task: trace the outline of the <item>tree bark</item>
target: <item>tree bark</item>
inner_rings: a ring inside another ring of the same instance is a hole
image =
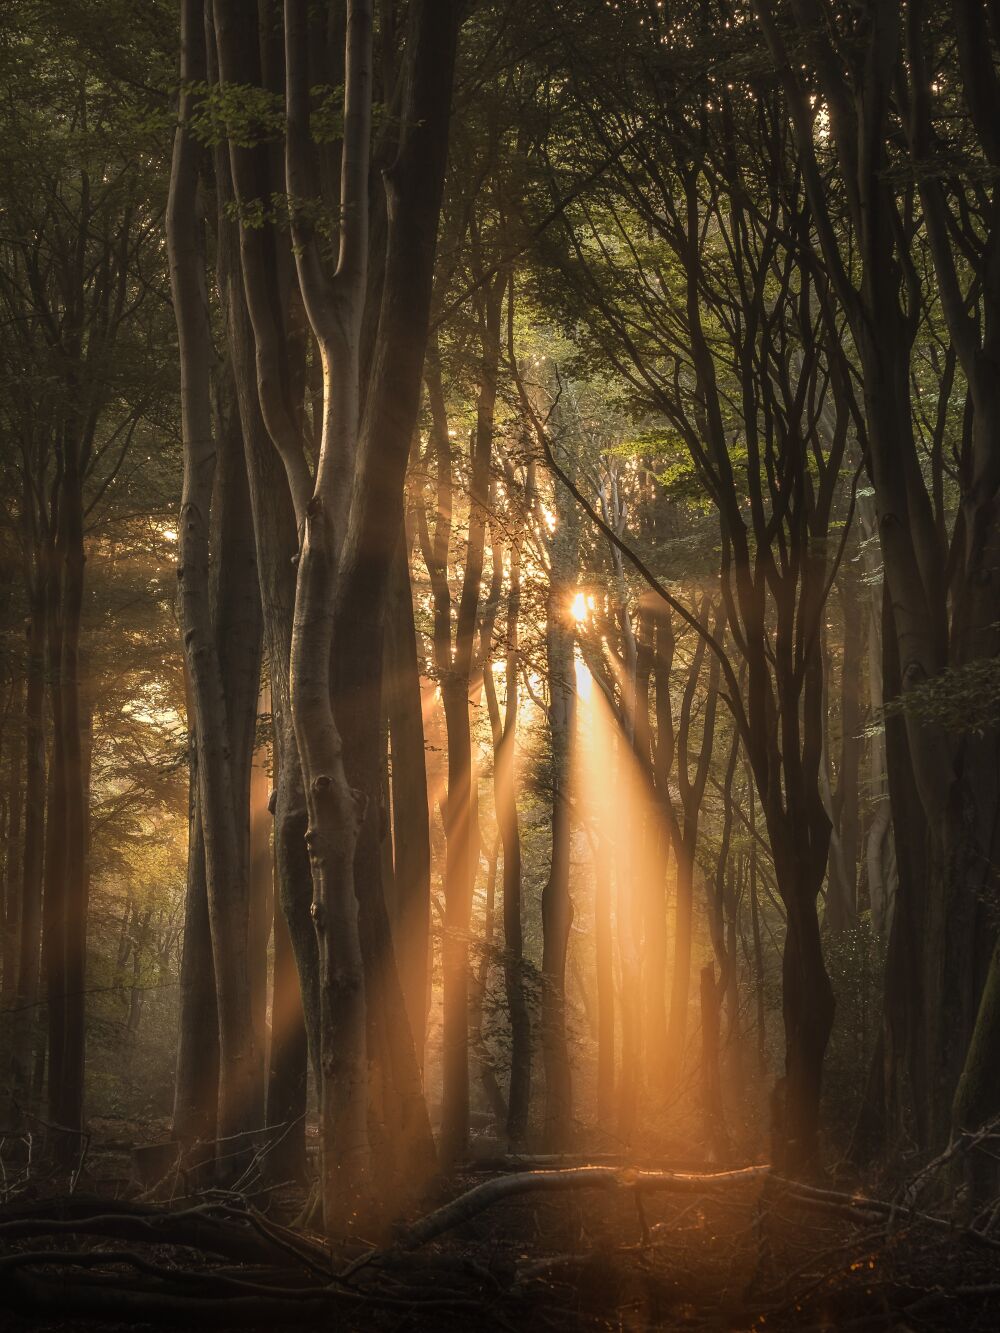
[[[474,977],[470,1002],[470,1048],[478,1068],[479,1080],[494,1120],[498,1138],[507,1119],[507,1109],[496,1073],[496,1065],[482,1029],[490,971],[495,959],[496,889],[500,844],[499,834],[487,859],[487,874],[484,913],[484,924],[480,961]]]
[[[494,803],[503,859],[504,984],[511,1030],[511,1063],[505,1129],[508,1144],[514,1149],[523,1143],[526,1134],[530,1099],[531,1065],[531,1022],[524,986],[524,963],[522,913],[522,864],[520,832],[516,796],[516,743],[519,697],[519,623],[521,596],[521,538],[517,534],[511,542],[505,636],[505,710],[501,717],[493,673],[484,648],[484,685],[492,731],[494,758]],[[494,537],[492,556],[495,579],[503,566],[502,547]]]
[[[280,1139],[268,1153],[270,1173],[275,1180],[305,1180],[307,1171],[306,1150],[306,1122],[309,1057],[306,1027],[296,961],[285,915],[276,899],[274,913],[272,1002],[266,1120],[268,1127],[283,1127]]]
[[[660,705],[661,719],[658,744],[661,748],[660,775],[661,798],[671,819],[671,840],[674,853],[676,894],[673,968],[671,984],[669,1018],[665,1046],[666,1069],[669,1080],[675,1084],[682,1075],[685,1060],[691,972],[694,888],[701,811],[712,759],[719,686],[719,662],[714,656],[710,660],[700,739],[693,774],[690,767],[693,751],[691,731],[697,690],[704,666],[706,647],[703,639],[697,641],[690,661],[675,737],[669,713],[669,697]],[[675,752],[681,819],[675,811],[667,780]],[[724,627],[724,615],[716,616],[715,635],[721,639]],[[707,598],[702,601],[698,616],[706,624],[709,606]],[[669,679],[664,679],[662,689],[669,691]],[[669,652],[671,662],[674,656],[672,637]]]
[[[22,861],[22,818],[24,798],[24,731],[23,727],[24,693],[24,680],[19,676],[12,684],[9,710],[7,716],[13,723],[7,761],[8,774],[3,814],[4,842],[2,909],[2,943],[0,947],[0,965],[2,969],[2,983],[0,987],[0,1009],[7,1010],[12,1007],[17,987],[17,962],[21,925]],[[9,1023],[1,1041],[4,1067],[9,1067],[12,1051],[7,1042],[11,1032]]]
[[[180,1015],[172,1118],[173,1136],[185,1149],[199,1143],[212,1143],[216,1138],[219,1086],[219,1022],[207,892],[205,853],[198,793],[197,751],[193,749],[190,764],[189,829],[183,939],[179,973]]]
[[[295,521],[301,522],[310,483],[304,454],[305,333],[301,297],[296,289],[293,255],[287,233],[274,224],[253,225],[255,211],[269,206],[272,196],[284,188],[282,170],[271,145],[248,147],[231,142],[228,155],[220,148],[215,154],[219,212],[219,272],[241,414],[259,569],[263,620],[275,726],[276,785],[274,827],[276,888],[295,954],[314,1069],[318,1068],[319,1012],[317,939],[311,915],[312,883],[305,838],[308,821],[301,768],[291,715],[289,670],[299,538]],[[220,79],[239,85],[264,85],[272,94],[283,95],[280,42],[267,27],[259,30],[239,4],[214,0],[215,31]],[[232,218],[234,207],[242,222],[238,229]]]
[[[47,1034],[46,1041],[49,1121],[54,1123],[62,1081],[62,1064],[65,1040],[66,992],[65,922],[67,910],[65,877],[66,871],[65,815],[66,789],[65,730],[62,717],[63,697],[59,685],[62,655],[62,612],[60,592],[63,538],[59,509],[55,507],[45,549],[46,653],[45,658],[52,731],[46,798],[43,908],[42,960],[45,982]],[[67,1151],[66,1139],[63,1135],[58,1151]],[[68,1144],[70,1152],[77,1145]]]
[[[212,427],[210,376],[214,362],[210,333],[205,267],[204,226],[199,187],[201,153],[188,129],[195,94],[189,89],[207,76],[201,0],[186,0],[182,8],[181,74],[186,86],[181,98],[181,119],[175,138],[167,216],[167,241],[181,361],[181,410],[185,468],[181,510],[179,582],[182,627],[195,724],[200,808],[206,860],[206,880],[218,1001],[220,1052],[219,1134],[225,1137],[242,1132],[260,1104],[261,1054],[254,1049],[247,966],[247,920],[246,858],[240,859],[240,832],[235,815],[237,795],[249,774],[234,775],[230,757],[230,720],[213,619],[210,566],[212,498],[217,446]]]
[[[730,1146],[725,1121],[719,1051],[719,1032],[720,1026],[719,999],[713,962],[702,966],[700,978],[701,1018],[702,1043],[701,1064],[702,1095],[707,1134],[714,1162],[724,1164],[730,1157]]]
[[[336,275],[330,281],[321,267],[313,224],[303,208],[317,197],[309,119],[309,25],[306,4],[291,0],[285,6],[286,88],[286,178],[299,283],[307,314],[318,344],[323,371],[323,427],[313,492],[306,506],[299,560],[291,650],[291,705],[309,812],[307,839],[312,870],[314,922],[319,952],[320,1034],[321,1178],[324,1224],[331,1233],[348,1232],[369,1200],[368,1071],[365,979],[354,857],[367,802],[376,805],[375,783],[366,790],[353,787],[345,767],[341,736],[333,704],[334,607],[348,501],[341,484],[357,456],[360,412],[360,339],[368,255],[367,181],[371,123],[372,5],[366,0],[349,0],[347,15],[341,194],[342,222]],[[378,722],[366,739],[378,757]]]
[[[504,283],[495,278],[488,288],[481,317],[481,363],[477,393],[477,418],[471,446],[469,495],[470,509],[463,575],[452,645],[449,551],[452,522],[453,482],[447,412],[439,366],[435,360],[427,376],[438,474],[438,519],[433,542],[424,541],[424,551],[433,586],[435,606],[434,650],[446,720],[448,760],[448,780],[445,820],[446,835],[443,1036],[442,1153],[449,1161],[463,1156],[468,1144],[469,1085],[468,1050],[469,970],[469,927],[478,851],[474,839],[476,799],[469,703],[484,561],[492,441],[499,367]]]
[[[557,528],[551,548],[550,578],[546,606],[546,656],[549,693],[548,719],[550,735],[552,774],[552,821],[550,870],[541,897],[543,937],[541,1035],[545,1080],[543,1147],[548,1151],[563,1151],[571,1144],[573,1123],[572,1082],[566,1023],[566,962],[574,911],[570,889],[571,810],[570,797],[570,751],[575,711],[575,663],[570,610],[575,582],[575,528],[557,504]]]
[[[30,1097],[34,1052],[39,1028],[37,1002],[39,997],[46,775],[44,708],[45,686],[45,601],[37,573],[29,592],[29,615],[27,629],[24,742],[24,838],[21,868],[19,931],[14,1035],[11,1076],[12,1094],[22,1111],[27,1108]]]
[[[394,564],[392,597],[387,622],[387,691],[391,761],[392,835],[396,897],[394,936],[400,980],[418,1062],[423,1065],[427,1013],[430,912],[430,840],[426,766],[417,644],[406,542],[401,539]]]
[[[260,679],[262,632],[259,583],[240,411],[238,405],[231,356],[226,354],[219,367],[215,389],[217,407],[216,456],[210,539],[210,606],[225,704],[226,746],[230,779],[236,861],[226,905],[226,929],[234,931],[225,947],[240,988],[239,1005],[251,1024],[249,1066],[245,1074],[242,1129],[256,1129],[264,1124],[265,1066],[266,943],[270,911],[254,899],[268,889],[255,878],[253,831],[254,810],[251,801]],[[220,928],[210,880],[209,903],[214,938]],[[266,820],[262,828],[265,845],[262,874],[269,879]]]
[[[248,928],[249,976],[255,1047],[264,1059],[267,1052],[268,950],[274,915],[274,861],[271,845],[271,817],[269,809],[271,782],[266,769],[268,750],[262,746],[254,748],[249,787],[249,862],[248,873],[250,894]],[[261,1106],[261,1123],[265,1123],[266,1077]],[[267,696],[262,691],[262,699],[266,708]]]
[[[84,1084],[86,1025],[86,945],[89,887],[87,863],[88,788],[80,689],[80,641],[84,578],[83,494],[78,441],[66,442],[60,517],[64,525],[61,599],[60,724],[63,730],[64,796],[64,877],[64,995],[63,1044],[59,1080],[53,1081],[50,1067],[49,1106],[51,1121],[72,1134],[59,1138],[61,1160],[73,1161],[82,1144],[84,1121]]]

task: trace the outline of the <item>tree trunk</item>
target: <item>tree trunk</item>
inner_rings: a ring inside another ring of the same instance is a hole
[[[781,1084],[783,1134],[776,1135],[776,1146],[781,1152],[780,1169],[791,1174],[818,1161],[818,1131],[823,1062],[833,1020],[834,999],[826,973],[815,901],[800,893],[785,899],[787,918],[782,964],[782,1003],[785,1032],[785,1072]],[[801,882],[807,872],[803,866],[794,863],[782,867],[780,883]],[[776,848],[776,864],[781,853]]]
[[[496,1065],[485,1039],[483,1031],[484,1012],[490,972],[494,958],[496,888],[500,843],[499,834],[488,857],[483,934],[480,962],[474,978],[470,1006],[470,1046],[478,1068],[479,1080],[495,1123],[498,1138],[507,1119],[507,1109],[496,1074]]]
[[[81,1148],[84,1120],[86,947],[89,883],[87,864],[88,784],[80,690],[80,640],[84,577],[83,500],[78,451],[75,441],[66,448],[60,517],[64,525],[64,567],[62,574],[61,665],[58,685],[61,696],[60,721],[63,732],[65,823],[62,835],[64,839],[64,995],[63,1046],[60,1077],[54,1088],[50,1070],[49,1098],[50,1119],[71,1134],[60,1138],[62,1160],[72,1161]]]
[[[504,967],[505,988],[511,1027],[511,1066],[506,1127],[508,1142],[516,1148],[522,1144],[527,1132],[531,1083],[531,1020],[525,989],[522,917],[522,856],[516,794],[516,742],[519,701],[519,626],[521,590],[520,577],[521,550],[519,540],[515,539],[511,546],[506,631],[505,685],[506,691],[505,714],[499,747],[495,748],[495,803],[503,848],[503,889]]]
[[[253,1043],[262,1055],[268,1050],[267,1021],[268,997],[268,944],[275,915],[275,860],[271,851],[271,813],[268,808],[271,797],[271,779],[264,767],[265,751],[257,750],[251,774],[251,788],[249,792],[249,815],[251,819],[251,835],[249,839],[249,884],[251,888],[251,903],[249,907],[249,983],[251,987],[251,1011],[253,1015]]]
[[[308,1035],[299,973],[285,911],[277,893],[272,891],[273,955],[270,1033],[265,1124],[269,1127],[283,1126],[280,1138],[268,1154],[269,1173],[273,1180],[304,1180],[307,1172],[306,1147],[306,1123],[309,1057]],[[276,814],[282,783],[281,762],[284,749],[280,737],[281,720],[272,712],[272,780],[274,785],[268,805],[269,814],[275,815],[271,847],[273,885],[281,884],[281,852]],[[299,855],[307,855],[303,831]],[[292,761],[298,769],[297,752]],[[272,687],[272,709],[275,695]]]
[[[701,968],[700,985],[702,1045],[701,1062],[701,1077],[703,1106],[707,1136],[714,1162],[723,1166],[730,1157],[730,1144],[725,1122],[719,1052],[719,995],[716,984],[714,963],[708,963]]]
[[[285,6],[286,85],[287,89],[286,178],[292,207],[292,234],[300,286],[323,364],[323,428],[313,493],[307,505],[299,559],[291,651],[291,703],[309,814],[308,834],[320,975],[321,1185],[325,1228],[337,1234],[350,1230],[369,1198],[368,1077],[366,983],[355,876],[355,856],[367,804],[369,820],[376,814],[377,782],[355,789],[345,767],[341,734],[334,708],[333,647],[341,642],[334,633],[334,607],[349,498],[342,487],[357,454],[360,413],[360,337],[368,258],[367,174],[370,144],[372,8],[365,0],[350,0],[347,13],[341,195],[342,221],[336,278],[330,284],[319,264],[312,222],[300,209],[317,195],[309,125],[309,25],[306,5],[297,1]],[[381,707],[366,737],[377,770]]]
[[[236,267],[234,228],[223,206],[220,210],[219,269],[241,419],[258,569],[264,641],[267,656],[274,729],[273,760],[275,772],[273,823],[275,893],[285,920],[299,976],[303,1009],[315,1069],[318,1061],[319,1008],[317,939],[311,915],[312,885],[306,837],[308,820],[301,768],[291,715],[290,664],[298,543],[294,513],[285,470],[265,428],[255,367],[253,331]],[[228,198],[228,170],[224,157],[216,167],[222,206]]]
[[[261,1089],[261,1055],[254,1049],[247,966],[247,919],[246,858],[240,859],[240,835],[235,816],[241,774],[234,779],[229,750],[231,733],[223,675],[213,625],[210,568],[210,526],[216,447],[212,426],[210,374],[214,363],[210,333],[205,268],[204,227],[199,189],[200,152],[187,126],[195,94],[187,89],[206,79],[203,8],[199,0],[186,0],[182,8],[182,78],[187,86],[181,98],[181,122],[176,130],[167,213],[167,235],[173,298],[180,347],[182,429],[185,469],[181,511],[179,583],[182,626],[195,723],[199,794],[219,1017],[220,1059],[219,1134],[225,1137],[240,1132],[256,1119]]]
[[[767,1068],[766,1006],[765,999],[763,950],[758,889],[758,849],[756,843],[756,798],[751,774],[747,771],[747,791],[750,810],[749,889],[754,971],[754,988],[756,1007],[756,1041],[758,1072],[763,1077]]]
[[[680,839],[675,845],[675,890],[674,945],[669,1024],[667,1038],[668,1067],[671,1079],[674,1083],[680,1078],[685,1060],[691,972],[695,861],[696,847],[686,828]]]
[[[571,741],[575,708],[575,675],[572,628],[569,622],[573,586],[572,555],[558,527],[552,551],[552,565],[546,608],[546,652],[549,689],[548,715],[552,755],[552,824],[550,869],[541,897],[543,936],[541,1037],[545,1075],[543,1144],[545,1151],[565,1151],[571,1142],[573,1122],[572,1086],[566,1023],[566,963],[573,913],[570,882],[571,811],[569,790]]]
[[[654,747],[650,716],[650,691],[654,672],[659,670],[655,649],[656,622],[651,605],[640,605],[638,616],[634,740],[642,777],[642,796],[639,817],[641,910],[643,943],[642,975],[643,991],[644,1068],[647,1088],[655,1095],[663,1096],[667,1089],[667,1032],[668,1024],[665,985],[667,962],[666,886],[669,860],[669,841],[662,803],[656,799]]]
[[[427,1011],[430,898],[430,842],[425,753],[416,634],[406,544],[402,539],[394,562],[392,600],[387,621],[387,693],[391,753],[392,835],[396,897],[394,937],[400,979],[418,1061],[423,1066]]]
[[[48,1108],[50,1122],[61,1083],[65,1020],[65,939],[63,927],[66,913],[65,888],[65,732],[62,722],[62,695],[58,685],[61,668],[61,647],[62,627],[60,585],[62,558],[62,541],[60,521],[56,510],[45,547],[46,654],[45,658],[51,720],[51,740],[46,797],[43,909],[42,959],[45,982],[47,1032],[46,1047],[49,1087]]]
[[[831,786],[829,740],[824,737],[824,755],[821,772],[824,801],[832,825],[824,924],[837,935],[857,926],[857,864],[859,840],[859,798],[861,745],[862,621],[861,610],[849,573],[842,573],[840,587],[843,628],[840,682],[840,744],[835,787]],[[830,655],[824,634],[824,690],[827,714],[833,684]]]
[[[468,1143],[469,1088],[468,1045],[469,971],[468,951],[474,876],[472,853],[472,767],[468,693],[469,680],[452,678],[441,685],[446,724],[448,763],[448,779],[445,812],[446,851],[445,874],[445,932],[442,946],[444,1003],[443,1018],[443,1076],[441,1147],[445,1159],[456,1160],[464,1154]]]
[[[11,1077],[12,1095],[22,1110],[27,1108],[30,1097],[34,1050],[39,1028],[37,1003],[39,994],[46,777],[44,709],[45,687],[45,602],[37,579],[30,593],[30,607],[27,631],[24,741],[25,768],[24,779],[24,838],[21,871],[16,1000],[17,1019],[14,1029]]]
[[[295,954],[314,1069],[318,1068],[319,1010],[317,941],[311,914],[312,884],[305,838],[308,821],[301,768],[292,721],[289,678],[298,545],[297,521],[302,519],[309,481],[304,451],[305,332],[301,297],[295,288],[294,261],[287,231],[275,225],[235,224],[232,213],[247,218],[285,187],[278,154],[268,144],[249,148],[235,142],[215,153],[216,183],[219,196],[219,276],[239,400],[258,561],[264,630],[275,727],[275,790],[274,827],[276,888]],[[223,83],[264,86],[279,97],[285,90],[275,33],[258,29],[243,7],[228,0],[214,0],[218,67]]]
[[[21,925],[22,863],[22,818],[24,798],[23,771],[23,754],[25,735],[23,724],[24,698],[24,681],[19,677],[11,687],[12,740],[7,760],[8,774],[5,810],[2,910],[2,942],[0,946],[0,966],[2,970],[2,985],[0,989],[0,1009],[7,1010],[12,1008],[17,988],[17,962]],[[12,1050],[7,1044],[12,1024],[7,1022],[2,1042],[3,1060],[2,1068],[9,1068]]]
[[[888,929],[883,987],[885,1082],[881,1085],[885,1096],[883,1137],[892,1148],[904,1135],[921,1143],[931,1143],[928,1036],[925,1014],[926,980],[921,965],[928,928],[927,903],[931,890],[930,835],[925,829],[920,836],[894,837],[898,886]],[[910,755],[906,721],[897,714],[885,717],[884,742],[889,802],[893,830],[923,830],[923,812]],[[901,687],[897,637],[888,587],[884,584],[881,676],[886,703],[898,697]]]
[[[183,1147],[213,1142],[216,1136],[219,1084],[219,1024],[208,905],[204,846],[198,792],[197,750],[193,746],[190,764],[189,831],[183,939],[179,975],[180,1003],[179,1035],[172,1119],[173,1135]]]
[[[890,798],[887,787],[886,734],[884,727],[869,738],[868,784],[873,806],[865,840],[868,900],[873,926],[883,943],[889,939],[896,894],[896,877],[894,843]],[[882,590],[879,586],[871,592],[866,604],[867,638],[867,668],[871,717],[881,717],[884,701],[883,677]],[[868,553],[869,541],[876,535],[873,513],[866,523],[866,510],[862,507],[861,515],[865,540],[863,549]],[[867,581],[872,583],[877,573],[869,567],[876,562],[868,554],[865,566]]]
[[[210,575],[212,633],[226,700],[227,749],[234,788],[232,813],[238,862],[233,874],[241,894],[227,903],[228,920],[237,932],[227,950],[237,963],[252,1032],[252,1068],[246,1073],[245,1100],[238,1112],[241,1131],[263,1124],[267,938],[262,917],[269,923],[269,903],[255,901],[267,892],[251,847],[251,817],[255,814],[258,840],[264,813],[264,871],[270,877],[265,791],[257,793],[260,810],[251,812],[251,763],[254,746],[260,654],[259,601],[242,444],[231,394],[223,384],[217,433],[220,445],[216,467],[211,546],[215,555]],[[189,832],[189,861],[181,976],[181,1017],[174,1111],[174,1133],[183,1144],[215,1138],[220,1087],[219,1040],[209,1040],[206,1025],[213,1021],[218,1032],[220,1017],[215,991],[216,968],[211,956],[213,933],[208,885],[201,789],[197,787]],[[189,689],[192,773],[200,782],[193,698]]]
[[[719,684],[719,663],[713,655],[710,663],[700,742],[694,775],[689,772],[692,751],[691,732],[697,689],[705,659],[706,647],[703,639],[699,639],[689,665],[675,741],[670,733],[669,716],[663,707],[659,745],[667,751],[676,746],[677,777],[683,823],[675,816],[671,820],[672,840],[676,867],[674,953],[666,1047],[667,1074],[675,1085],[681,1077],[685,1060],[692,960],[694,887],[701,809],[712,759]],[[672,754],[659,759],[661,798],[670,813],[673,807],[667,780]],[[721,639],[724,629],[724,616],[720,613],[716,617],[715,636]],[[707,598],[702,601],[699,616],[704,623],[710,607]],[[669,681],[664,679],[664,690],[669,690]]]
[[[845,877],[845,897],[849,924],[856,925],[858,913],[857,871],[859,855],[861,825],[860,802],[860,776],[863,742],[862,738],[863,716],[862,695],[864,676],[865,607],[858,593],[853,574],[848,570],[841,579],[840,591],[844,628],[841,688],[841,750],[834,810]]]
[[[522,867],[520,833],[516,799],[516,741],[519,692],[519,624],[521,588],[520,570],[521,554],[520,537],[515,537],[511,544],[505,639],[505,712],[501,715],[493,673],[488,658],[488,643],[483,650],[483,680],[492,732],[494,760],[494,805],[503,854],[504,980],[511,1034],[511,1067],[506,1119],[506,1138],[512,1148],[522,1144],[526,1133],[530,1096],[531,1062],[531,1021],[524,989],[522,910]],[[501,543],[494,537],[492,553],[494,578],[498,593],[503,561]]]
[[[268,948],[274,916],[274,860],[271,845],[271,817],[269,809],[271,781],[266,769],[268,751],[265,746],[254,751],[249,788],[249,880],[250,894],[248,927],[249,943],[249,976],[255,1047],[263,1060],[267,1051]],[[261,1108],[262,1124],[266,1119],[263,1110],[267,1097],[263,1095]],[[261,696],[267,706],[266,693]]]
[[[402,533],[405,470],[417,421],[430,312],[433,269],[447,152],[459,11],[453,0],[419,0],[409,7],[406,52],[408,70],[396,158],[385,175],[388,226],[384,278],[352,504],[352,514],[338,595],[338,627],[357,650],[338,661],[338,717],[354,724],[345,728],[345,754],[354,785],[369,791],[374,778],[369,766],[379,721],[385,607],[392,564]],[[375,1021],[382,1025],[389,1054],[401,1161],[408,1186],[419,1185],[434,1165],[435,1152],[414,1049],[377,878],[367,876],[359,883],[366,948],[378,967],[381,988],[375,997]]]
[[[266,1122],[269,1127],[283,1126],[280,1139],[268,1154],[269,1173],[274,1180],[304,1180],[307,1172],[305,1138],[309,1057],[306,1027],[297,967],[286,918],[280,904],[274,900],[274,931],[272,999]]]
[[[269,905],[255,901],[259,894],[269,894],[270,865],[267,853],[266,775],[259,810],[252,808],[251,796],[260,678],[262,633],[259,583],[244,448],[231,361],[227,355],[220,365],[216,392],[218,419],[216,438],[215,490],[211,510],[210,604],[216,651],[223,689],[236,861],[225,907],[226,953],[235,973],[240,1013],[248,1016],[251,1030],[242,1111],[242,1130],[256,1129],[264,1124],[265,1066],[266,944],[270,921]],[[255,867],[253,857],[252,830],[255,816],[264,847]],[[209,906],[214,940],[221,926],[209,878]]]

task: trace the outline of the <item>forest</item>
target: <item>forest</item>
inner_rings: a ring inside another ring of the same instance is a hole
[[[991,1330],[1000,1327],[1000,3],[979,0],[6,0],[0,13],[0,1329],[166,1328]]]

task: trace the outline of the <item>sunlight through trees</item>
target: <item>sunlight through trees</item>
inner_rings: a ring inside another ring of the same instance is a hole
[[[998,1291],[968,1254],[997,1248],[1000,1096],[1000,21],[994,0],[707,0],[696,7],[667,0],[259,0],[10,0],[0,23],[0,1282],[65,1317],[128,1291],[136,1320],[244,1308],[249,1320],[283,1325],[298,1300],[318,1320],[433,1280],[403,1257],[426,1245],[427,1272],[494,1287],[501,1324],[524,1292],[573,1291],[581,1321],[629,1327],[628,1284],[644,1273],[635,1327],[674,1326],[855,1326],[916,1327],[938,1299],[920,1265],[966,1264],[959,1323],[993,1327]],[[196,1215],[214,1259],[266,1271],[190,1279],[129,1250],[59,1281],[23,1248],[28,1197],[117,1237],[81,1197],[121,1204],[121,1244],[131,1247],[146,1215],[176,1239]],[[794,1248],[811,1210],[829,1224],[813,1275]]]

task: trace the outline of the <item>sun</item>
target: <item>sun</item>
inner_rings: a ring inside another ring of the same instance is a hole
[[[578,625],[586,622],[593,612],[595,607],[595,599],[593,595],[578,591],[573,597],[570,608],[573,618]]]

